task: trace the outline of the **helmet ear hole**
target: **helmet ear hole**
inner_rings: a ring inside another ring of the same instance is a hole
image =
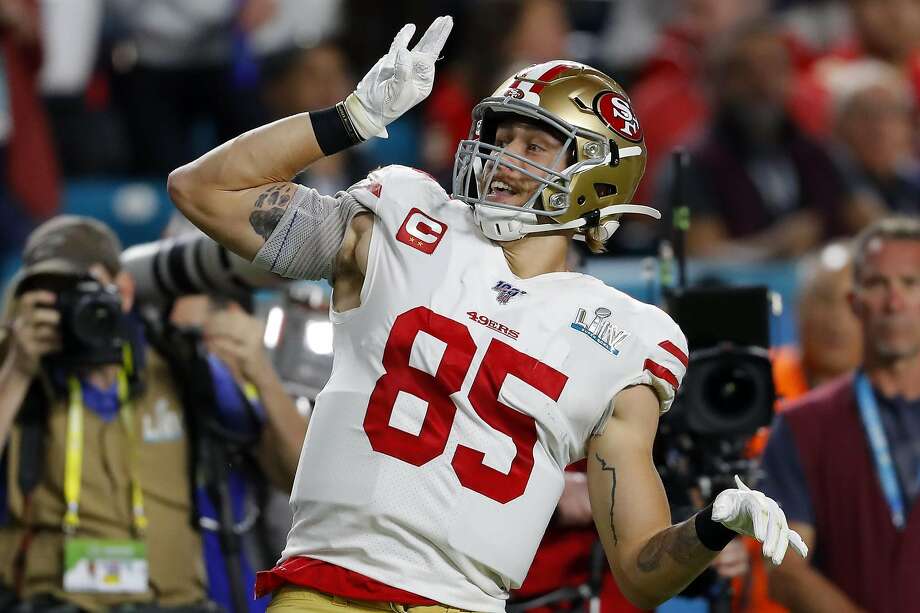
[[[601,198],[609,196],[616,195],[618,192],[616,185],[611,184],[607,183],[594,183],[594,187],[597,197]]]

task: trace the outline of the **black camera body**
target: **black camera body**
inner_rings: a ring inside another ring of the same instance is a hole
[[[667,310],[685,333],[690,350],[690,364],[669,418],[677,428],[699,437],[751,436],[762,426],[770,425],[776,395],[773,384],[773,372],[768,349],[770,345],[770,303],[769,288],[762,286],[732,287],[717,286],[690,288],[669,293],[666,297]]]
[[[686,335],[690,351],[690,365],[669,418],[680,429],[703,437],[750,436],[772,420],[775,395],[769,351],[770,291],[763,286],[729,287],[719,286],[690,288],[669,293],[666,297],[667,309]]]
[[[85,364],[122,363],[123,347],[128,342],[124,322],[121,298],[116,288],[110,285],[104,285],[90,276],[77,278],[72,287],[58,293],[57,307],[61,315],[62,350],[59,358],[63,361]]]
[[[757,461],[748,457],[747,448],[751,436],[772,421],[775,393],[769,352],[770,296],[767,287],[705,286],[673,291],[666,296],[666,308],[687,336],[690,353],[688,369],[671,409],[661,419],[654,449],[655,464],[668,495],[673,518],[678,521],[688,518],[724,489],[735,487],[733,478],[736,473],[750,485],[757,477]],[[724,610],[729,596],[728,583],[709,569],[682,592],[685,596],[706,596],[710,602],[710,610]]]
[[[673,292],[666,296],[666,304],[669,312],[687,336],[690,353],[688,370],[671,410],[661,420],[655,446],[655,461],[672,504],[672,514],[679,519],[688,517],[723,489],[734,486],[734,473],[751,480],[755,475],[757,466],[745,453],[749,438],[772,421],[775,398],[771,361],[768,355],[770,311],[769,290],[765,287],[732,287],[719,286],[690,288]]]
[[[62,366],[90,366],[122,362],[124,346],[129,343],[129,332],[119,292],[113,285],[103,284],[89,274],[40,274],[25,279],[17,289],[17,294],[36,289],[49,290],[57,295],[55,307],[60,314],[61,351],[48,356],[49,361]]]

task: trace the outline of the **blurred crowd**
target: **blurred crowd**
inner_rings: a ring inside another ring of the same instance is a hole
[[[670,202],[670,151],[680,145],[693,153],[686,199],[693,217],[687,245],[691,255],[757,261],[798,256],[834,237],[853,234],[883,212],[914,213],[920,211],[915,112],[920,89],[920,3],[915,0],[533,0],[403,1],[379,5],[357,0],[0,0],[2,55],[0,71],[0,160],[7,174],[0,195],[0,230],[4,249],[17,249],[32,225],[56,212],[64,180],[80,177],[144,177],[157,180],[210,147],[273,118],[332,105],[345,96],[403,22],[424,23],[442,12],[454,15],[457,26],[442,59],[433,95],[382,139],[313,166],[303,180],[325,192],[344,188],[370,168],[396,161],[425,168],[449,187],[456,142],[468,132],[471,108],[501,76],[518,67],[555,58],[577,59],[607,71],[627,87],[643,125],[650,160],[637,199],[667,211]],[[610,247],[613,254],[650,254],[669,225],[631,222]]]
[[[685,244],[690,256],[753,263],[810,256],[800,261],[797,347],[774,348],[772,357],[780,408],[817,386],[853,370],[862,361],[876,313],[853,314],[854,278],[847,240],[886,214],[920,215],[917,108],[920,97],[920,0],[405,0],[383,3],[355,0],[0,0],[0,258],[21,254],[30,231],[59,212],[66,182],[85,178],[165,180],[168,172],[224,141],[270,120],[333,105],[346,97],[404,22],[427,23],[437,15],[452,14],[457,25],[440,62],[434,91],[426,101],[388,129],[389,139],[376,139],[313,164],[297,180],[327,194],[345,188],[376,166],[398,162],[430,171],[449,191],[456,144],[468,134],[472,108],[505,73],[556,57],[586,62],[614,76],[628,90],[644,131],[649,163],[636,200],[662,209],[666,223],[625,222],[608,247],[611,256],[652,254],[671,231],[670,210],[676,201],[689,206],[692,220]],[[594,536],[582,473],[572,470],[549,538],[519,598],[544,595],[561,574],[604,591],[604,611],[626,606],[608,575],[588,576]],[[734,578],[735,611],[784,611],[768,595],[792,604],[796,582],[780,572],[770,586],[753,545],[739,542],[716,565],[724,576]],[[680,199],[673,194],[672,151],[678,146],[690,151],[690,167]],[[911,334],[917,334],[917,289],[906,298]],[[913,225],[910,235],[881,236],[880,242],[917,241],[920,231]],[[264,329],[250,320],[248,339],[256,344]],[[807,523],[816,511],[808,507],[795,520]],[[283,401],[280,415],[295,415],[292,405]],[[232,369],[226,379],[252,382]],[[784,484],[774,484],[774,493],[782,501]],[[791,457],[789,442],[776,457]]]

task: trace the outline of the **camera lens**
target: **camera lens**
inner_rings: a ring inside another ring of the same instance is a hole
[[[760,426],[768,424],[771,418],[774,399],[771,364],[765,352],[757,348],[717,348],[706,354],[698,354],[693,358],[679,396],[678,412],[686,419],[686,428],[690,431],[702,435],[753,434]]]
[[[712,412],[724,417],[734,417],[743,412],[754,402],[757,396],[757,384],[748,368],[735,364],[721,364],[709,373],[703,385],[703,399]]]
[[[74,307],[72,318],[72,332],[85,344],[91,346],[103,346],[109,343],[111,338],[118,332],[118,325],[120,317],[120,304],[117,297],[104,293],[94,293],[80,296]]]

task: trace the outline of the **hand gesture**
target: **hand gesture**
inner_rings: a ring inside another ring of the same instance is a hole
[[[374,136],[388,137],[385,126],[401,116],[428,96],[432,89],[434,77],[434,65],[453,26],[453,20],[449,15],[436,18],[416,45],[409,51],[408,44],[416,29],[415,24],[407,24],[396,35],[387,54],[382,57],[359,83],[354,93],[346,98],[345,105],[352,122],[362,138],[366,140]]]
[[[34,290],[22,294],[17,303],[12,320],[8,327],[10,335],[10,351],[7,358],[21,374],[31,378],[36,374],[42,357],[61,350],[60,313],[55,307],[56,295],[50,291]]]
[[[258,386],[259,382],[272,368],[263,344],[264,326],[260,320],[248,314],[235,303],[209,317],[204,326],[204,337],[208,349],[226,364],[234,375]]]
[[[774,565],[780,565],[790,544],[802,557],[807,557],[808,549],[800,535],[789,528],[784,514],[776,502],[759,491],[750,490],[736,474],[735,479],[738,489],[726,489],[718,495],[713,504],[712,519],[739,533],[753,537],[763,544],[762,552],[764,556],[771,559]]]

